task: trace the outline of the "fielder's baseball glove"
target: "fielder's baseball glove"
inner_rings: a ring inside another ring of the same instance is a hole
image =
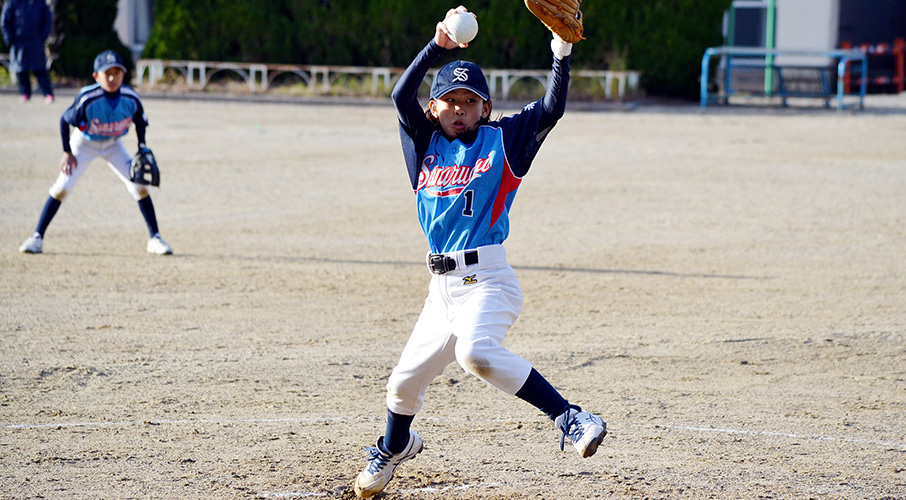
[[[524,0],[526,7],[534,15],[551,31],[564,41],[570,43],[575,43],[583,39],[583,20],[580,8],[581,0]]]
[[[151,150],[147,148],[141,148],[135,155],[132,160],[131,167],[131,181],[138,184],[159,186],[160,180],[159,170],[154,156]],[[150,180],[145,178],[150,175]]]

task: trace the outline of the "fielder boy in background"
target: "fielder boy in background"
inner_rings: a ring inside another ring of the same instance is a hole
[[[489,120],[492,109],[488,86],[480,67],[468,61],[456,61],[442,67],[433,82],[427,112],[418,103],[417,92],[432,63],[451,49],[468,45],[452,40],[444,22],[467,9],[461,6],[448,12],[443,22],[437,24],[435,36],[408,67],[391,94],[398,113],[403,152],[417,204],[417,213],[430,248],[426,263],[432,274],[427,300],[410,337],[387,383],[388,420],[384,437],[379,438],[365,468],[356,478],[355,493],[364,499],[383,491],[399,464],[416,456],[422,449],[422,438],[409,426],[422,406],[427,387],[454,359],[468,372],[506,393],[522,399],[545,413],[562,432],[560,447],[567,436],[583,458],[593,456],[606,433],[606,424],[598,417],[570,403],[527,361],[500,345],[509,327],[516,321],[523,302],[522,290],[501,246],[509,231],[508,214],[517,189],[545,138],[564,113],[569,79],[569,61],[572,45],[555,36],[552,45],[554,55],[550,84],[543,98],[524,107],[520,113],[494,121]]]
[[[97,83],[83,88],[73,103],[63,114],[60,121],[63,152],[60,168],[61,173],[52,187],[34,233],[20,247],[20,252],[37,254],[43,252],[43,238],[46,230],[65,197],[70,193],[93,159],[100,157],[105,159],[139,205],[150,235],[146,248],[149,253],[160,255],[173,254],[172,248],[160,237],[154,207],[145,183],[132,181],[131,170],[132,159],[121,139],[128,131],[131,124],[135,123],[139,152],[149,151],[145,143],[145,132],[148,122],[139,96],[131,87],[123,84],[126,68],[122,58],[114,52],[107,50],[95,57],[93,76]],[[77,127],[70,137],[70,126]]]

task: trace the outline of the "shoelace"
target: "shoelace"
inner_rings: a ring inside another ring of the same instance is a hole
[[[366,447],[365,449],[369,456],[366,460],[370,463],[367,469],[369,473],[373,474],[383,468],[388,464],[392,457],[383,453],[378,447]]]
[[[575,411],[577,415],[580,409],[572,405],[568,405],[563,414],[564,417],[560,425],[560,429],[562,432],[560,443],[560,451],[564,450],[565,439],[568,435],[572,442],[576,442],[583,431],[581,424],[575,418],[570,412]]]

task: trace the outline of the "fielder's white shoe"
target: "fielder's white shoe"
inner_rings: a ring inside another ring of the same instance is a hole
[[[583,411],[577,407],[570,405],[565,412],[555,419],[555,425],[563,432],[560,445],[561,452],[564,447],[564,439],[568,436],[580,455],[584,458],[594,455],[598,447],[606,434],[606,424],[596,415]]]
[[[366,469],[358,475],[354,488],[356,495],[363,499],[372,497],[383,490],[392,478],[395,470],[402,462],[414,458],[423,448],[422,440],[416,432],[410,430],[410,439],[408,445],[402,452],[395,454],[388,454],[382,450],[383,437],[379,438],[376,448],[366,448],[370,455]]]
[[[166,243],[161,237],[159,233],[157,233],[149,239],[147,245],[147,252],[158,255],[169,255],[173,254],[173,251],[169,244]]]
[[[23,253],[36,254],[41,254],[43,251],[43,240],[41,234],[35,233],[31,236],[19,247],[19,251]]]

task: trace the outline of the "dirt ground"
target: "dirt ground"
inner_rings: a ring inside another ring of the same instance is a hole
[[[530,360],[569,400],[605,417],[610,432],[596,456],[582,460],[571,448],[559,452],[560,433],[537,410],[468,376],[455,363],[435,382],[413,426],[425,439],[426,451],[402,467],[381,498],[392,499],[712,499],[905,499],[906,482],[906,98],[879,95],[861,112],[739,106],[699,112],[695,105],[569,111],[542,148],[516,199],[507,249],[525,292],[525,309],[507,337],[507,347]],[[73,93],[46,107],[40,100],[24,106],[8,91],[0,101],[0,499],[148,499],[353,498],[351,485],[385,423],[384,386],[427,294],[426,248],[402,160],[394,111],[387,103],[254,102],[147,97],[148,140],[162,167],[162,189],[152,191],[162,233],[175,250],[173,257],[150,256],[144,250],[147,234],[136,204],[106,166],[96,161],[61,209],[46,235],[43,255],[21,255],[16,249],[33,229],[60,161],[59,117]]]

